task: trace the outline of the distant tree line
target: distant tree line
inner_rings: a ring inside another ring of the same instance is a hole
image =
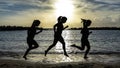
[[[0,26],[0,31],[4,31],[17,30],[27,30],[29,27],[15,26]]]
[[[30,27],[17,26],[0,26],[0,31],[7,31],[20,30],[28,30]],[[88,29],[93,30],[120,30],[120,27],[91,27]],[[71,30],[81,30],[83,28],[68,28]],[[51,30],[53,28],[44,28],[44,30]],[[39,29],[41,28],[36,28]]]
[[[28,30],[30,27],[16,26],[0,26],[0,31],[8,31],[21,30]],[[43,28],[43,30],[51,30],[51,28]],[[39,30],[42,28],[37,28]]]
[[[93,30],[120,30],[120,27],[91,27],[88,29]],[[83,28],[71,28],[69,29],[76,30],[81,30]]]

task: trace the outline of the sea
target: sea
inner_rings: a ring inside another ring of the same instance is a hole
[[[109,54],[120,53],[120,30],[89,30],[92,31],[92,34],[89,35],[89,40],[91,48],[90,51],[91,54]],[[27,30],[22,30],[18,31],[0,31],[0,52],[11,52],[20,53],[24,53],[28,47],[26,40],[27,36]],[[71,54],[72,53],[84,53],[86,49],[82,51],[78,49],[72,47],[69,45],[76,44],[77,46],[81,46],[81,30],[64,30],[62,34],[63,37],[65,41],[66,45],[66,49],[67,53]],[[34,49],[29,53],[36,54],[44,54],[44,51],[53,43],[54,37],[54,31],[52,30],[43,30],[42,32],[36,35],[34,39],[36,40],[39,45],[39,47],[35,49]],[[48,52],[53,54],[56,53],[54,54],[59,54],[63,53],[62,43],[58,42],[55,47],[54,47]]]

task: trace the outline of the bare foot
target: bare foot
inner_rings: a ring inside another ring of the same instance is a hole
[[[90,57],[84,56],[84,59],[86,59]]]
[[[64,55],[68,57],[69,57],[68,54],[65,53]]]
[[[22,57],[26,60],[27,60],[27,57],[25,56]]]
[[[45,57],[47,55],[47,51],[45,49]]]

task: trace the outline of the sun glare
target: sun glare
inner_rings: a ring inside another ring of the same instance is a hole
[[[71,0],[59,0],[55,3],[55,7],[56,11],[55,9],[56,17],[61,16],[71,17],[73,13],[73,8],[74,8]]]

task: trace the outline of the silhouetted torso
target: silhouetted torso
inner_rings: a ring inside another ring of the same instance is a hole
[[[80,39],[84,40],[88,40],[89,32],[88,28],[84,28],[81,30],[82,38]]]
[[[55,32],[55,36],[58,35],[56,36],[61,36],[63,29],[63,24],[58,23],[55,25],[57,28]]]
[[[36,32],[36,28],[35,27],[33,28],[29,28],[28,31],[27,35],[28,33],[27,37],[28,35],[27,39],[34,39]]]

